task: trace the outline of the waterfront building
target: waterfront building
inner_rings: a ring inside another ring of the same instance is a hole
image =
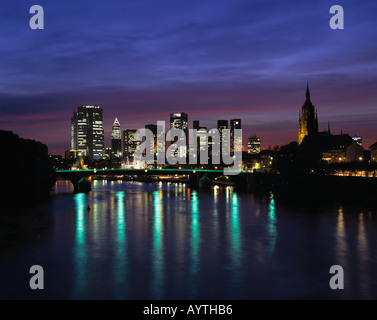
[[[185,135],[186,145],[181,147],[174,152],[174,156],[177,157],[183,157],[187,155],[188,149],[188,142],[189,138],[188,131],[188,115],[185,113],[171,113],[170,116],[170,129],[179,129],[184,131]],[[171,144],[172,144],[178,140],[176,140],[171,142]]]
[[[134,154],[136,149],[139,145],[140,143],[138,134],[136,129],[125,129],[127,130],[123,130],[123,159],[129,162],[133,162],[134,158]]]
[[[116,117],[112,127],[111,138],[111,145],[112,151],[115,157],[116,158],[120,159],[122,154],[122,148],[121,144],[122,140],[122,134],[120,124],[117,118]]]
[[[235,129],[242,129],[241,124],[241,119],[234,119],[230,120],[230,151],[231,155],[233,155],[235,151],[237,152],[242,152],[242,137],[243,136],[239,137],[240,141],[237,141],[235,137],[235,132],[234,134]],[[241,150],[236,150],[235,150],[236,146]]]
[[[261,139],[255,136],[257,135],[253,134],[248,139],[248,151],[246,151],[250,154],[257,154],[261,152]]]
[[[71,149],[80,151],[84,156],[88,156],[92,160],[102,159],[103,156],[104,146],[103,112],[101,107],[97,106],[79,106],[77,112],[73,113],[71,120]]]

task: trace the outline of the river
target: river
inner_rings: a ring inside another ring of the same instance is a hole
[[[3,233],[0,237],[0,299],[241,299],[377,299],[377,209],[358,203],[343,203],[336,201],[289,202],[272,193],[236,193],[232,187],[216,187],[207,192],[192,190],[185,184],[173,183],[152,183],[109,181],[93,181],[92,192],[74,194],[69,181],[57,181],[51,200],[28,208],[3,209]],[[30,275],[29,270],[32,265],[41,265],[44,271],[44,290],[31,290],[29,286]],[[344,290],[332,290],[328,284],[332,275],[329,271],[332,265],[340,265],[344,271]]]

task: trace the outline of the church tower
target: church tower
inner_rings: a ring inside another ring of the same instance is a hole
[[[307,82],[306,100],[304,104],[301,109],[301,111],[299,114],[299,124],[298,139],[298,143],[301,144],[301,143],[305,137],[305,136],[314,134],[318,133],[318,121],[317,114],[315,111],[314,105],[312,103],[310,99],[310,93],[308,84]]]

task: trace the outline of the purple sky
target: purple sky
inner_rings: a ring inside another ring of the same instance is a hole
[[[337,1],[307,0],[303,1],[203,0],[114,0],[107,2],[94,0],[56,1],[2,0],[0,7],[0,129],[14,131],[23,137],[37,139],[47,144],[51,154],[63,154],[70,146],[70,118],[79,105],[96,104],[103,107],[106,146],[110,146],[109,136],[114,118],[118,117],[122,128],[140,128],[159,119],[168,121],[170,112],[185,112],[189,114],[190,127],[193,120],[200,120],[203,126],[215,127],[218,119],[242,118],[245,138],[253,132],[262,138],[262,147],[284,144],[297,139],[298,112],[305,99],[306,81],[309,81],[312,101],[318,111],[320,130],[325,130],[330,120],[333,133],[343,132],[362,136],[366,148],[377,140],[377,1]],[[29,9],[32,4],[42,5],[45,11],[45,29],[33,31],[29,27]],[[335,4],[343,5],[345,13],[345,29],[334,31],[329,28],[329,8]]]

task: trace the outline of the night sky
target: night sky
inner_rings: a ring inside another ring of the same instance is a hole
[[[302,0],[298,1],[208,0],[115,0],[108,1],[86,0],[2,0],[0,6],[0,129],[11,130],[25,138],[37,139],[47,144],[51,154],[63,154],[70,146],[70,118],[79,105],[97,104],[104,108],[105,147],[110,146],[111,127],[115,117],[119,119],[122,129],[143,127],[158,120],[168,120],[171,112],[188,112],[191,127],[193,120],[200,120],[203,126],[215,127],[218,119],[242,118],[245,139],[251,132],[261,137],[263,150],[269,146],[284,144],[297,139],[299,109],[305,101],[306,81],[309,81],[312,101],[318,112],[320,130],[325,130],[330,120],[332,133],[346,133],[363,136],[365,149],[377,139],[377,1]],[[330,7],[336,4],[342,5],[345,13],[345,30],[333,30],[329,28]],[[45,12],[45,30],[31,30],[29,8],[35,4],[42,5]]]

